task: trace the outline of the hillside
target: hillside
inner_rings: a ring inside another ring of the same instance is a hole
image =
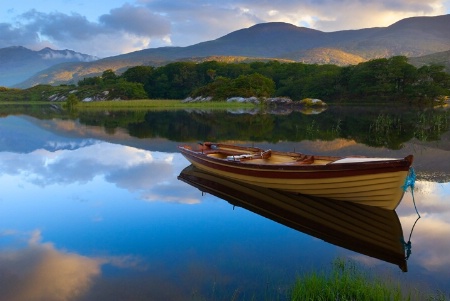
[[[450,32],[447,25],[450,24],[450,15],[443,15],[434,17],[414,17],[401,20],[385,28],[380,28],[372,33],[361,39],[355,39],[352,41],[338,43],[341,49],[367,58],[384,57],[389,57],[397,55],[403,55],[408,57],[421,56],[438,52],[445,51],[450,49]]]
[[[366,59],[360,56],[343,51],[338,49],[328,48],[312,48],[314,49],[303,50],[290,53],[284,55],[285,58],[295,61],[310,64],[332,64],[340,66],[353,65],[366,61]]]
[[[45,48],[39,51],[34,51],[20,46],[0,48],[0,86],[11,86],[27,79],[32,75],[55,65],[67,62],[89,62],[99,59],[89,55],[79,53],[69,50],[54,50],[49,48]]]
[[[145,60],[138,60],[134,61],[122,60],[113,61],[103,60],[95,62],[82,64],[76,63],[67,63],[54,66],[38,73],[22,83],[17,87],[25,88],[34,86],[42,83],[54,85],[65,84],[74,84],[86,77],[100,76],[106,69],[111,69],[115,70],[116,74],[120,74],[130,67],[138,65],[143,65],[162,66],[170,61],[157,61],[149,62]],[[276,60],[282,62],[295,62],[294,60],[284,59],[278,59],[251,57],[234,56],[209,56],[205,57],[197,57],[181,58],[173,61],[193,62],[198,63],[209,61],[214,61],[230,63],[248,63],[257,61],[264,62]]]
[[[409,58],[409,62],[413,65],[417,67],[433,64],[446,66],[445,67],[446,72],[450,73],[450,50],[448,51],[440,52],[428,55],[417,57],[413,57]]]
[[[372,28],[331,32],[324,32],[279,22],[259,24],[244,29],[238,30],[212,41],[208,41],[186,47],[166,47],[147,49],[87,63],[68,64],[56,66],[39,74],[22,83],[19,87],[26,87],[39,83],[47,83],[56,84],[66,80],[74,81],[84,76],[98,75],[102,71],[108,69],[119,71],[135,65],[150,65],[157,66],[182,59],[187,60],[203,57],[242,57],[264,59],[284,59],[312,63],[330,63],[340,65],[353,64],[374,58],[402,55],[410,57],[422,56],[450,50],[450,32],[447,27],[450,22],[450,15],[432,17],[416,17],[404,19],[387,27]]]

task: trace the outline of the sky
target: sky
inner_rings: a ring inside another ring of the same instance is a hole
[[[190,0],[51,0],[0,0],[2,8],[0,12],[0,48],[15,46],[23,46],[37,51],[45,47],[59,50],[68,49],[100,57],[112,56],[148,48],[167,46],[188,46],[201,42],[216,39],[233,31],[266,22],[284,22],[328,32],[350,29],[388,26],[404,18],[416,16],[436,16],[450,13],[450,0],[263,0],[259,1],[251,0]]]

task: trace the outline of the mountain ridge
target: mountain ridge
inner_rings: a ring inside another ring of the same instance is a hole
[[[54,66],[21,83],[19,87],[27,87],[42,83],[50,84],[75,83],[84,77],[97,76],[107,69],[111,69],[118,72],[137,65],[147,65],[158,66],[182,59],[187,60],[193,60],[203,57],[243,57],[250,58],[288,60],[312,63],[331,63],[339,65],[356,64],[362,61],[376,58],[403,55],[410,57],[417,57],[450,50],[450,32],[447,28],[450,23],[450,14],[432,17],[414,17],[403,19],[386,27],[378,27],[349,30],[326,32],[281,22],[274,22],[257,24],[250,27],[237,30],[216,39],[184,47],[169,47],[151,48],[102,59],[92,62],[84,63],[80,62],[67,65]],[[64,69],[70,65],[71,70]],[[52,72],[52,76],[45,71]]]
[[[62,50],[55,50],[48,47],[42,49],[38,51],[31,50],[22,46],[9,46],[11,47],[0,48],[0,86],[11,86],[28,78],[32,75],[55,65],[66,62],[90,62],[100,59],[96,57],[66,49]]]

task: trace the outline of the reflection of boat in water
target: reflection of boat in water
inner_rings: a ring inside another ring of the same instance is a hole
[[[194,148],[190,146],[179,146],[179,150],[192,164],[201,169],[222,176],[259,186],[310,195],[380,207],[393,210],[397,207],[401,200],[405,191],[409,172],[413,159],[412,155],[402,158],[341,157],[332,156],[310,155],[294,152],[286,152],[266,150],[254,147],[246,147],[227,144],[206,142]]]
[[[241,207],[297,230],[350,250],[391,263],[398,265],[402,271],[407,271],[402,227],[395,211],[345,202],[336,202],[322,198],[298,194],[261,187],[215,175],[201,170],[192,165],[185,168],[177,178],[203,191],[224,199],[233,205]]]

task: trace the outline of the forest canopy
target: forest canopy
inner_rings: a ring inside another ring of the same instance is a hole
[[[339,102],[391,102],[396,101],[424,103],[442,96],[450,96],[450,74],[445,72],[443,66],[437,65],[422,66],[418,68],[408,63],[408,59],[402,55],[396,57],[375,59],[355,65],[341,67],[334,65],[325,65],[298,63],[287,63],[276,61],[244,63],[230,63],[210,61],[200,63],[188,62],[175,62],[160,67],[146,66],[136,66],[128,69],[120,75],[109,69],[104,71],[101,76],[85,78],[79,81],[76,96],[81,100],[88,98],[93,100],[128,99],[184,99],[188,97],[211,97],[216,101],[223,101],[230,97],[288,97],[295,101],[307,98],[318,98],[328,103]],[[26,90],[10,89],[0,90],[0,100],[43,100],[44,95],[53,95],[59,91],[59,87],[43,86],[39,88],[37,86]],[[41,91],[48,89],[47,94]]]
[[[353,66],[340,67],[335,65],[324,65],[297,63],[281,63],[276,61],[266,62],[240,63],[226,63],[211,61],[198,64],[190,62],[181,62],[173,63],[157,68],[146,66],[133,67],[124,72],[121,77],[128,81],[141,83],[149,98],[183,99],[189,96],[211,96],[217,100],[221,100],[235,96],[247,97],[251,96],[264,97],[282,96],[289,97],[294,100],[300,100],[304,98],[319,98],[329,102],[351,99],[402,100],[413,100],[417,101],[433,99],[441,95],[450,95],[450,74],[446,73],[443,66],[434,65],[417,68],[407,62],[407,58],[403,56],[396,56],[391,58],[376,59]]]

